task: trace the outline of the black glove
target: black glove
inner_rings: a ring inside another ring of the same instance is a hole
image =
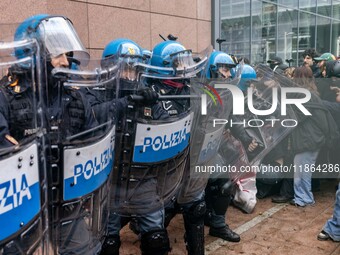
[[[143,87],[145,88],[138,89],[137,94],[138,95],[143,97],[143,99],[139,102],[142,104],[147,105],[151,105],[156,103],[158,99],[158,95],[155,91],[148,87]]]
[[[248,157],[249,162],[250,161],[257,155],[265,148],[264,144],[262,142],[255,138],[252,139],[254,140],[250,143],[249,144],[247,148],[246,149],[245,147],[246,151]],[[251,146],[254,148],[250,150],[250,146],[253,142],[253,144],[255,143],[257,144],[255,148],[253,147],[255,146]]]

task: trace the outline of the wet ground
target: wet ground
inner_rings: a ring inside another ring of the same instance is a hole
[[[269,198],[259,200],[254,212],[251,214],[245,214],[238,209],[231,206],[228,210],[226,221],[232,229],[241,235],[241,242],[237,243],[227,242],[217,238],[208,235],[209,229],[205,226],[205,239],[206,255],[233,255],[237,254],[254,255],[266,254],[275,255],[283,254],[316,255],[340,255],[340,242],[324,241],[318,241],[317,236],[324,224],[326,220],[332,216],[335,193],[335,188],[338,181],[332,180],[323,180],[321,183],[321,191],[314,193],[316,205],[302,208],[287,204],[273,204]],[[179,255],[186,254],[183,238],[184,233],[183,220],[181,215],[177,215],[172,221],[168,229],[172,250],[170,254]],[[126,226],[121,233],[122,245],[119,254],[128,255],[140,254],[138,237]]]

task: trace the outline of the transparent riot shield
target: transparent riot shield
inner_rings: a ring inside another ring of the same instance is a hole
[[[72,64],[71,68],[54,68],[51,73],[53,84],[48,84],[46,102],[46,112],[48,116],[48,138],[51,148],[49,165],[51,169],[52,210],[51,225],[53,237],[54,251],[59,254],[96,254],[100,251],[102,242],[106,232],[108,219],[109,196],[111,187],[110,178],[114,162],[116,109],[115,104],[115,97],[116,77],[118,68],[114,64],[102,66],[101,60],[90,60],[86,67],[81,65],[82,61]]]
[[[259,136],[263,144],[263,149],[256,151],[255,155],[248,155],[249,163],[258,162],[293,130],[297,124],[297,118],[291,104],[286,104],[282,99],[282,91],[286,88],[298,86],[292,82],[291,79],[276,73],[273,74],[271,70],[266,66],[261,65],[256,68],[259,78],[255,80],[249,81],[249,87],[245,99],[245,112],[246,128],[249,133],[253,132],[254,137]]]
[[[209,179],[217,174],[218,178],[225,178],[224,166],[215,163],[226,127],[232,108],[232,100],[230,91],[220,87],[219,85],[229,82],[237,84],[239,76],[235,74],[235,78],[230,80],[214,79],[208,80],[200,78],[191,79],[191,94],[197,96],[200,100],[192,101],[192,106],[197,115],[193,124],[193,131],[190,153],[190,164],[177,199],[178,204],[185,204],[199,200],[202,196]]]
[[[262,174],[260,164],[263,158],[271,151],[293,130],[297,123],[295,114],[290,105],[287,105],[285,113],[282,112],[282,104],[280,95],[282,87],[292,86],[293,84],[289,79],[279,75],[274,75],[271,69],[266,66],[257,66],[258,79],[248,81],[248,86],[247,93],[240,97],[243,102],[237,104],[233,104],[233,108],[242,109],[241,113],[239,112],[231,119],[229,124],[231,128],[225,135],[224,143],[221,147],[221,154],[224,158],[227,165],[230,166],[229,173],[230,178],[237,186],[235,197],[235,204],[248,213],[252,211],[256,203],[256,191],[255,181],[256,175]],[[252,140],[258,145],[255,149],[249,149],[249,145]],[[249,139],[240,139],[238,133],[242,132]],[[279,168],[275,171],[282,171]]]
[[[256,203],[256,195],[257,191],[256,186],[256,176],[259,163],[255,162],[253,164],[249,163],[248,154],[249,152],[244,144],[238,139],[233,136],[231,131],[229,129],[224,132],[223,137],[219,151],[219,154],[223,160],[223,165],[225,169],[224,174],[214,174],[214,178],[227,178],[228,180],[222,188],[224,190],[231,190],[234,196],[234,204],[247,213],[251,213],[255,207]],[[256,141],[260,144],[259,140]]]
[[[45,145],[42,126],[43,122],[40,100],[40,92],[38,88],[41,83],[41,67],[39,46],[35,40],[12,41],[16,25],[0,25],[1,40],[0,45],[0,72],[1,76],[0,97],[0,173],[0,254],[50,254],[49,246],[48,217],[48,207],[46,172],[44,151]],[[24,55],[19,56],[18,52],[25,52]]]
[[[112,205],[114,210],[122,215],[142,215],[162,208],[176,197],[179,191],[188,162],[192,130],[192,124],[197,114],[193,107],[190,92],[190,78],[197,76],[204,68],[208,58],[208,50],[202,54],[195,56],[190,56],[192,62],[187,66],[168,68],[148,65],[141,63],[134,65],[138,71],[137,87],[135,92],[138,96],[130,96],[131,100],[122,120],[123,124],[117,140],[120,147],[117,167],[114,175],[115,189]],[[152,89],[159,94],[158,102],[152,103],[145,102],[142,98],[138,97],[139,92],[146,87]],[[126,84],[126,77],[121,76],[120,80],[121,84]]]

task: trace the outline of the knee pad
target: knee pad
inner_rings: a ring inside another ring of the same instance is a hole
[[[217,215],[221,215],[225,214],[230,203],[231,199],[231,194],[223,189],[224,185],[224,184],[228,184],[228,182],[220,182],[218,183],[216,180],[215,184],[221,184],[222,185],[218,185],[207,187],[206,191],[207,189],[205,200],[207,205],[207,209],[210,210],[214,210],[214,211]],[[211,187],[214,187],[214,192],[211,191]]]
[[[200,200],[202,201],[198,201],[192,204],[188,210],[184,210],[183,215],[185,220],[188,219],[191,224],[195,224],[200,221],[203,220],[206,212],[206,204],[204,200]]]
[[[170,250],[170,244],[168,236],[166,229],[156,229],[143,234],[141,237],[141,250],[143,255],[167,255]]]
[[[113,235],[111,236],[107,236],[104,241],[101,252],[100,251],[99,255],[119,255],[119,249],[121,244],[120,237],[117,235]]]
[[[228,196],[234,193],[235,191],[235,185],[230,179],[222,178],[221,178],[216,180],[208,182],[208,184],[206,188],[206,193],[210,193],[210,196]]]

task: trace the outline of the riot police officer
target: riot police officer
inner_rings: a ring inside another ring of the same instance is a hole
[[[46,170],[45,163],[43,133],[41,118],[42,107],[39,103],[39,93],[36,89],[40,86],[41,73],[36,72],[35,65],[39,60],[40,53],[37,42],[33,40],[15,40],[3,37],[5,33],[0,27],[1,42],[0,47],[0,72],[3,76],[0,83],[0,186],[7,191],[1,196],[1,206],[0,220],[1,224],[0,239],[0,254],[15,254],[22,255],[30,253],[47,254],[49,250],[47,210]],[[21,57],[18,51],[24,47],[32,50]],[[6,24],[6,32],[12,31],[12,25]]]
[[[71,38],[64,37],[59,40],[53,29],[58,30],[65,20],[65,28],[69,28],[73,32],[75,32],[71,26],[67,18],[61,17],[54,17],[44,14],[39,14],[29,18],[20,24],[16,30],[14,38],[17,41],[32,38],[37,39],[43,51],[41,55],[41,67],[46,61],[46,69],[48,76],[46,80],[46,88],[38,88],[47,93],[45,98],[49,98],[46,106],[50,109],[45,113],[47,118],[54,121],[60,121],[60,115],[62,111],[56,96],[60,93],[57,80],[51,74],[52,69],[58,67],[70,67],[72,61],[80,61],[76,59],[88,60],[89,56],[76,34]],[[34,96],[31,84],[31,75],[28,71],[30,67],[24,64],[18,64],[10,67],[6,76],[2,77],[1,96],[5,98],[1,102],[1,123],[4,127],[1,130],[1,142],[5,144],[17,144],[16,140],[20,140],[36,132],[32,128],[32,114],[33,108],[29,100]],[[83,94],[78,91],[72,90],[61,89],[65,96],[64,100],[69,102],[63,106],[69,110],[65,112],[70,115],[62,131],[66,135],[74,134],[80,130],[86,130],[96,125],[96,121],[92,113],[92,110]],[[19,59],[23,59],[32,49],[24,46],[18,47],[15,51],[15,56]],[[55,21],[55,23],[50,22],[48,27],[44,27],[48,20]],[[46,70],[38,70],[43,73]],[[59,46],[64,44],[64,48]]]
[[[217,78],[226,79],[227,81],[231,80],[232,76],[231,71],[232,73],[232,69],[236,67],[236,63],[234,61],[231,56],[226,53],[219,51],[215,51],[210,55],[209,60],[208,67],[206,71],[206,77],[209,79],[219,79]]]
[[[161,95],[168,96],[166,95],[178,96],[178,99],[168,100],[161,100],[161,104],[164,110],[168,112],[171,117],[175,118],[180,116],[193,110],[189,99],[181,99],[181,95],[190,95],[190,78],[195,78],[202,70],[207,60],[201,59],[194,60],[191,50],[186,49],[183,45],[176,41],[165,41],[158,44],[154,47],[150,63],[155,68],[151,71],[158,73],[148,80],[148,85],[150,86]],[[204,254],[204,216],[206,208],[204,198],[204,187],[199,187],[190,194],[186,193],[186,188],[190,182],[190,163],[187,159],[184,171],[184,175],[181,188],[177,193],[175,197],[175,203],[171,203],[166,206],[166,220],[165,225],[166,227],[176,212],[181,212],[184,218],[185,232],[185,241],[188,254]]]
[[[64,149],[63,142],[71,144],[72,136],[85,132],[85,134],[74,139],[81,140],[93,134],[86,131],[98,126],[90,104],[81,90],[72,87],[66,88],[63,84],[62,78],[55,76],[52,71],[57,68],[69,69],[73,63],[84,64],[89,61],[89,55],[77,35],[70,20],[65,17],[40,14],[29,18],[19,25],[15,34],[15,40],[33,38],[37,40],[42,51],[41,58],[41,72],[46,72],[47,78],[43,81],[46,86],[39,88],[43,93],[44,117],[43,121],[47,139],[50,145],[51,150],[47,150],[49,169],[48,173],[49,183],[49,196],[52,200],[50,211],[50,222],[52,230],[52,241],[54,252],[65,254],[97,254],[101,247],[101,243],[86,219],[92,212],[91,206],[81,201],[70,203],[66,201],[77,198],[67,191],[67,187],[73,188],[78,185],[64,185],[59,177],[56,181],[55,176],[63,176],[66,183],[65,170],[59,154]],[[26,48],[19,48],[16,52],[17,57],[21,58],[32,49]],[[30,116],[27,111],[25,116]],[[64,193],[63,199],[60,197]]]
[[[29,71],[24,69],[17,65],[16,66],[12,66],[8,69],[8,73],[0,80],[0,98],[1,96],[0,105],[0,133],[1,147],[6,147],[16,145],[18,145],[21,140],[34,134],[33,113],[33,107],[32,103],[33,93],[30,81],[30,75]]]
[[[46,93],[46,105],[49,109],[46,113],[48,119],[53,122],[60,121],[62,111],[60,107],[70,108],[64,113],[70,114],[69,125],[65,124],[64,135],[74,134],[80,130],[85,130],[91,128],[97,124],[92,112],[91,108],[83,94],[79,91],[72,89],[67,89],[61,86],[59,81],[51,73],[52,69],[60,67],[70,68],[73,62],[80,63],[81,61],[86,62],[89,60],[89,55],[79,39],[70,21],[64,17],[52,16],[45,14],[41,14],[30,17],[18,26],[15,35],[16,40],[28,38],[36,38],[44,51],[42,56],[46,61],[46,69],[47,75],[46,88],[42,88]],[[60,106],[60,102],[56,102],[61,92],[65,97],[64,101],[69,102]],[[19,49],[16,53],[21,57],[27,49]],[[71,34],[66,34],[69,30]],[[81,100],[81,103],[76,103]]]
[[[141,88],[138,79],[139,72],[138,65],[145,61],[142,51],[139,45],[130,39],[120,38],[112,41],[105,46],[102,56],[103,58],[102,64],[108,66],[118,59],[120,63],[120,75],[116,85],[118,88],[118,93],[116,103],[120,103],[124,107],[119,109],[118,118],[116,141],[117,152],[116,173],[123,172],[124,163],[124,151],[128,149],[124,147],[124,135],[127,133],[126,120],[129,109],[133,109],[132,115],[136,114],[135,110],[146,117],[152,119],[160,119],[167,118],[168,114],[155,103],[158,97],[157,93],[149,88]],[[158,254],[160,255],[167,254],[170,249],[169,239],[163,224],[164,220],[164,208],[157,208],[146,213],[139,213],[136,210],[135,214],[139,214],[136,219],[140,227],[141,235],[141,248],[142,254]],[[130,219],[132,212],[128,212],[121,208],[120,199],[115,204],[115,197],[121,191],[113,191],[112,198],[107,235],[106,235],[102,250],[100,254],[119,254],[119,248],[121,243],[119,233],[121,229]],[[136,104],[127,101],[127,97],[135,94],[142,96],[142,101],[136,102]],[[121,179],[113,177],[114,187],[119,188]],[[153,179],[142,181],[148,186],[155,186]],[[143,187],[141,190],[135,192],[137,197],[141,196],[137,192],[144,192]]]
[[[231,201],[235,188],[228,177],[229,176],[211,176],[205,190],[206,194],[205,199],[207,206],[207,211],[205,219],[205,224],[209,226],[209,235],[215,236],[231,242],[240,242],[240,236],[229,228],[225,221],[227,209]],[[233,83],[232,79],[238,77],[234,77],[236,72],[235,69],[236,65],[232,58],[226,53],[218,51],[214,51],[210,57],[206,75],[208,79],[213,78]],[[228,126],[227,124],[226,128],[230,129],[231,134],[242,142],[248,153],[250,153],[256,149],[258,144],[251,136],[246,133],[244,127],[240,126]],[[241,74],[241,78],[237,85],[242,91],[246,90],[248,80],[256,78],[255,72],[250,71],[247,64],[238,68],[242,68]],[[228,142],[226,142],[221,146],[220,153],[225,160],[224,164],[232,164],[232,162],[228,162],[223,150]],[[237,121],[235,116],[224,116],[226,117]],[[218,160],[219,156],[217,156],[215,160]]]
[[[210,178],[207,184],[205,191],[205,199],[207,206],[207,211],[205,217],[205,224],[209,226],[209,234],[216,237],[219,237],[225,240],[235,242],[240,242],[240,237],[237,233],[233,232],[225,222],[226,212],[231,200],[232,196],[232,191],[231,189],[227,191],[223,189],[224,186],[228,181],[227,177],[223,178],[222,177],[216,179]],[[227,80],[231,80],[231,69],[237,67],[233,60],[228,54],[218,51],[214,51],[209,58],[209,62],[206,74],[207,78],[211,78]]]
[[[192,129],[194,120],[192,116],[198,113],[190,102],[190,92],[191,85],[190,78],[196,78],[197,74],[203,71],[207,60],[207,56],[203,54],[195,59],[191,51],[186,49],[183,45],[175,41],[171,40],[159,43],[154,47],[144,83],[160,94],[159,104],[169,115],[168,121],[179,124],[183,121],[191,126],[190,134],[194,133]],[[205,204],[203,196],[205,184],[195,187],[191,190],[193,184],[190,172],[190,164],[188,151],[190,146],[186,146],[176,153],[169,157],[170,161],[164,161],[163,172],[166,172],[165,186],[165,190],[171,188],[166,193],[168,194],[164,200],[165,210],[165,220],[164,225],[167,227],[174,215],[179,212],[183,214],[185,229],[185,241],[188,254],[204,254],[204,230],[203,221],[205,209]],[[138,231],[138,227],[132,221],[129,226],[136,234]],[[191,191],[187,193],[188,186]],[[199,118],[196,118],[198,124]],[[182,156],[176,156],[177,153]],[[173,166],[175,161],[177,165]],[[163,152],[171,154],[167,151]]]

